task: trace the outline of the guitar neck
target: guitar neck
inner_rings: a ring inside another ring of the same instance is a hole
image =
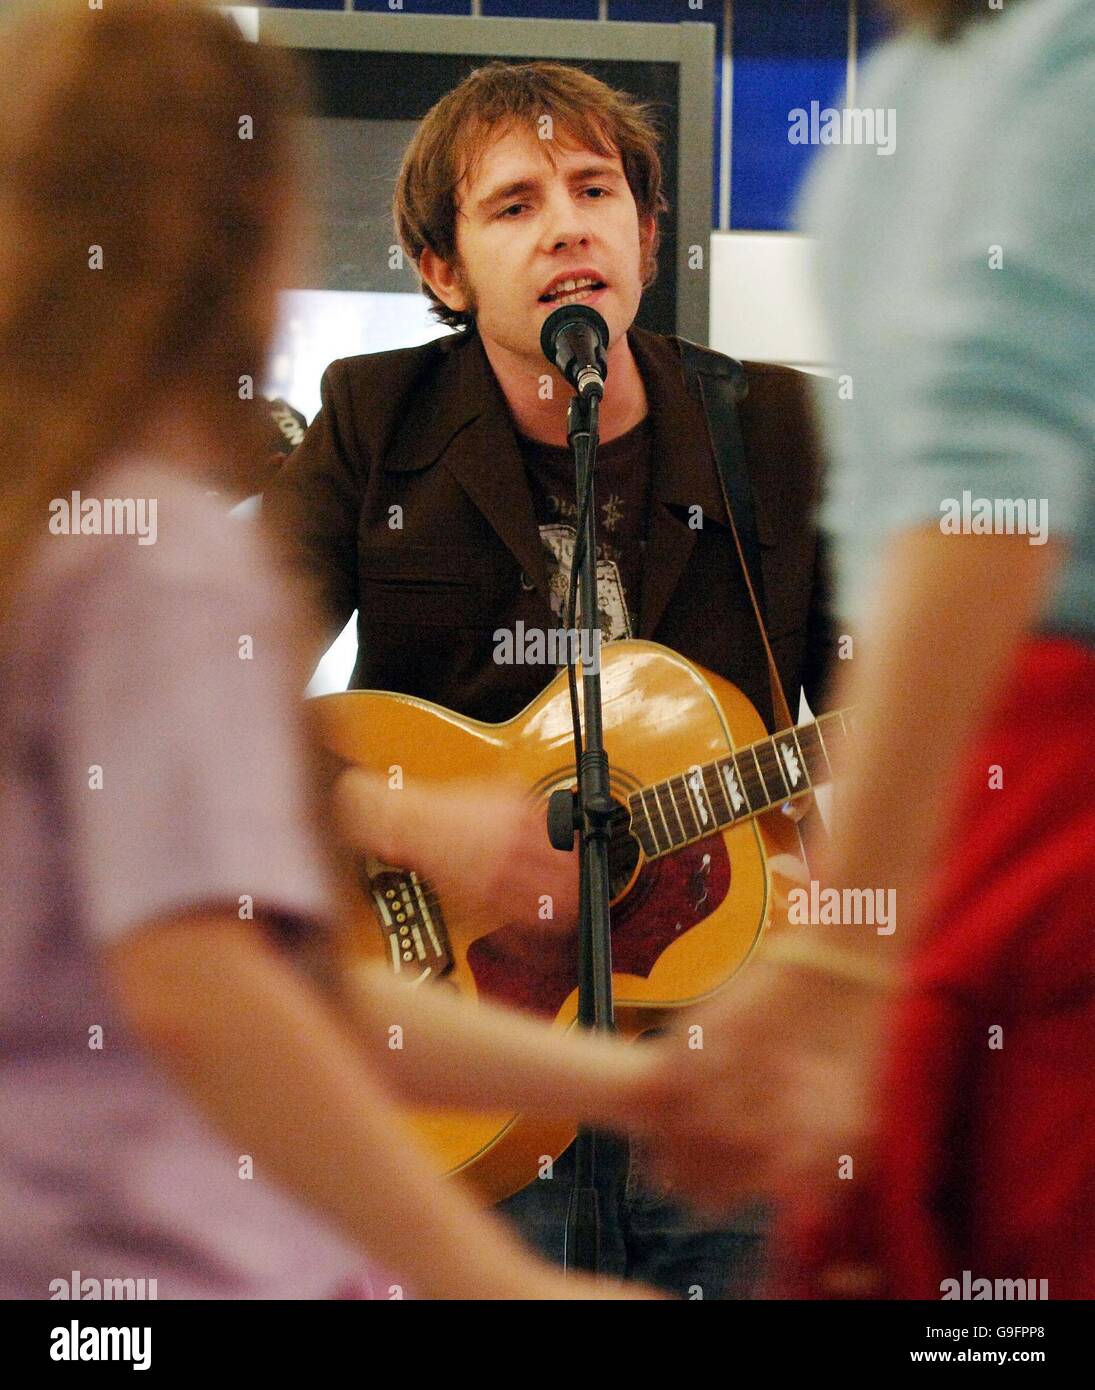
[[[807,795],[813,788],[832,779],[835,761],[852,730],[852,710],[844,709],[818,716],[817,721],[783,730],[708,764],[694,765],[675,777],[639,789],[628,797],[632,829],[649,860],[662,856],[698,839],[743,822],[794,799]]]

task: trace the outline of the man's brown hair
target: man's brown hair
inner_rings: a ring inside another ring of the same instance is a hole
[[[578,67],[550,62],[515,63],[493,62],[474,71],[427,112],[405,154],[396,185],[393,210],[399,242],[417,268],[425,247],[451,265],[458,265],[456,246],[457,190],[462,178],[473,178],[480,159],[492,143],[511,129],[524,130],[541,139],[547,158],[552,159],[551,146],[562,134],[570,144],[608,158],[618,153],[641,220],[655,216],[654,236],[644,248],[641,276],[644,289],[655,280],[660,236],[656,218],[669,207],[663,195],[658,129],[650,105],[613,88]],[[475,316],[446,307],[423,280],[422,288],[432,302],[431,312],[443,323],[456,328],[469,327]]]

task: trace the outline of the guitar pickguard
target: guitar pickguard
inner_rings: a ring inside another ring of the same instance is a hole
[[[731,882],[731,866],[721,834],[687,845],[674,854],[644,865],[629,893],[612,908],[613,973],[647,977],[658,959],[674,941],[716,911],[726,898]],[[471,943],[466,955],[479,995],[553,1019],[577,985],[577,932],[535,932],[507,925]]]

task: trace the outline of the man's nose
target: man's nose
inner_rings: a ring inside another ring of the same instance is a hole
[[[587,243],[591,235],[587,207],[577,200],[568,189],[549,198],[546,208],[544,235],[545,244],[553,253],[569,245],[579,245]]]

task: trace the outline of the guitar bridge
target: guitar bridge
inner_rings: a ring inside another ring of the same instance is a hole
[[[410,976],[419,980],[443,977],[452,971],[454,962],[441,908],[428,883],[411,870],[399,869],[369,858],[358,868],[362,884],[372,898],[382,931],[387,938],[392,967],[396,974]]]

